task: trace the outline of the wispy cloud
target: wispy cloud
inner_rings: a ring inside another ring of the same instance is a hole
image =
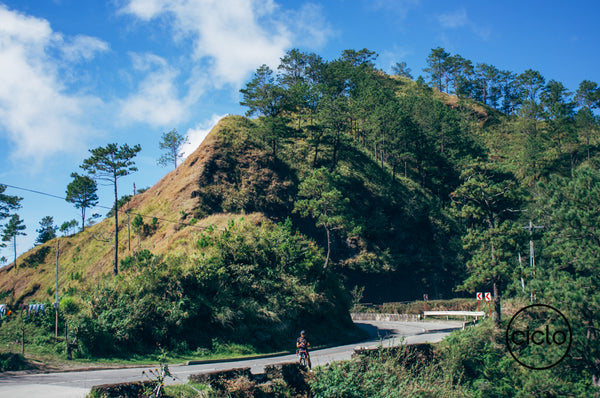
[[[89,116],[91,109],[100,106],[102,101],[95,97],[68,93],[68,86],[58,71],[71,61],[91,59],[98,51],[105,51],[109,47],[100,40],[84,36],[66,39],[60,34],[53,31],[49,23],[45,20],[24,15],[0,5],[0,135],[4,136],[15,145],[14,158],[33,158],[39,163],[47,156],[60,152],[67,152],[81,149],[88,137],[93,131],[85,121]]]
[[[183,119],[190,105],[179,94],[176,83],[178,72],[175,68],[171,67],[164,58],[151,54],[131,54],[133,69],[144,76],[138,85],[137,90],[126,98],[120,101],[120,120],[125,123],[134,122],[143,122],[155,126],[168,126]]]
[[[465,27],[470,29],[474,34],[483,40],[487,40],[491,33],[490,27],[480,25],[472,21],[468,16],[465,8],[462,7],[454,11],[437,15],[437,19],[440,25],[444,29],[457,29]]]
[[[461,8],[456,11],[444,14],[438,15],[437,19],[443,28],[458,28],[464,26],[468,23],[468,19],[467,14],[465,8]]]
[[[421,0],[364,0],[367,7],[373,9],[378,10],[382,9],[387,12],[392,13],[398,18],[402,20],[406,18],[410,10],[420,5]]]
[[[61,49],[62,52],[66,61],[72,62],[83,61],[89,61],[95,57],[97,53],[108,51],[109,47],[108,43],[96,38],[82,35],[78,35],[65,41]]]
[[[292,11],[288,12],[288,26],[293,27],[293,37],[294,45],[298,47],[303,47],[317,49],[325,45],[330,38],[339,34],[329,25],[324,16],[322,6],[312,3],[306,3],[297,11]]]

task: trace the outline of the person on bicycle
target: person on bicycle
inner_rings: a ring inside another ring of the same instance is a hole
[[[302,351],[306,354],[307,363],[310,370],[311,368],[311,363],[310,356],[308,350],[309,345],[310,347],[310,343],[306,336],[306,334],[304,330],[300,332],[300,336],[297,340],[296,344],[297,350],[297,355],[300,361],[301,357],[300,355]]]

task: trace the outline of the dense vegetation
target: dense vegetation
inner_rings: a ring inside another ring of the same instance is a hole
[[[274,336],[282,338],[307,321],[315,328],[326,315],[346,329],[349,289],[364,287],[364,300],[374,302],[414,299],[425,293],[437,299],[487,290],[493,291],[495,332],[506,326],[500,299],[512,299],[521,304],[533,301],[556,305],[573,323],[574,350],[555,372],[568,371],[568,378],[549,372],[559,383],[583,383],[576,388],[600,383],[598,272],[600,188],[599,91],[596,83],[584,80],[573,95],[562,84],[531,70],[518,74],[467,60],[437,48],[427,57],[429,81],[408,79],[405,65],[397,65],[398,76],[389,76],[375,68],[376,54],[368,50],[345,50],[338,59],[327,61],[316,55],[289,50],[276,71],[262,65],[242,91],[242,103],[254,119],[235,116],[223,120],[196,183],[194,221],[218,213],[261,213],[274,222],[244,223],[194,237],[195,250],[178,257],[143,251],[122,261],[123,274],[89,286],[82,298],[92,297],[91,305],[78,307],[72,320],[77,327],[82,355],[107,355],[100,347],[142,351],[157,342],[181,350],[209,347],[217,338],[261,347]],[[481,345],[479,352],[502,361],[470,372],[469,364],[447,365],[465,375],[466,387],[486,391],[480,372],[490,378],[511,360],[496,345],[497,339]],[[514,380],[496,382],[488,395],[517,395],[513,387],[534,388],[534,377],[517,372]],[[458,344],[445,360],[457,359],[478,345]],[[535,245],[536,259],[527,265],[516,260],[529,254],[530,240]],[[189,328],[202,331],[188,337]],[[453,393],[463,395],[462,384]]]
[[[438,295],[437,283],[462,291],[493,290],[495,326],[499,328],[507,325],[501,318],[501,297],[556,304],[574,324],[574,351],[564,365],[571,375],[577,375],[596,385],[600,384],[598,278],[596,261],[599,251],[597,228],[600,224],[598,196],[598,120],[595,110],[600,107],[600,91],[596,83],[583,80],[574,96],[559,81],[546,81],[538,71],[529,70],[519,74],[499,71],[491,65],[473,64],[459,56],[452,56],[438,47],[428,57],[431,88],[420,77],[416,82],[383,74],[374,67],[375,54],[367,50],[345,50],[340,58],[326,63],[316,55],[291,51],[283,58],[277,74],[265,66],[258,69],[254,78],[242,92],[250,114],[259,114],[265,126],[263,140],[274,156],[285,159],[285,140],[290,138],[291,119],[297,118],[296,131],[306,142],[304,165],[310,163],[314,171],[325,165],[336,188],[352,205],[332,207],[329,213],[350,221],[337,223],[339,236],[364,242],[363,258],[369,255],[371,270],[351,254],[337,259],[338,266],[352,264],[362,271],[392,269],[422,283],[417,288],[432,290]],[[365,164],[353,158],[358,152],[387,175],[383,201],[362,200],[363,186],[343,183]],[[534,240],[538,256],[526,267],[516,259],[529,253]],[[407,194],[406,187],[418,186],[418,195]],[[367,284],[365,295],[370,299],[369,290],[375,286]],[[533,225],[543,225],[545,230],[534,230]],[[305,172],[301,180],[311,177],[311,172]],[[330,204],[336,203],[335,195],[330,195]],[[319,226],[319,216],[312,216]]]
[[[321,251],[305,237],[295,232],[289,222],[279,225],[268,222],[257,225],[243,220],[231,222],[225,230],[209,229],[197,238],[197,251],[191,256],[162,257],[145,250],[121,261],[121,273],[117,278],[106,277],[74,297],[64,297],[61,303],[61,332],[66,322],[77,344],[74,356],[92,357],[127,356],[132,353],[152,353],[160,346],[172,352],[187,353],[195,351],[200,355],[218,351],[221,345],[233,343],[240,345],[250,354],[257,351],[289,348],[289,340],[301,328],[314,329],[316,345],[328,341],[352,338],[352,324],[348,314],[349,300],[338,281],[320,275],[323,259]],[[17,323],[3,325],[2,331],[6,338],[20,327],[28,327],[28,336],[36,326],[46,331],[38,340],[53,345],[54,321],[52,311],[47,310],[45,314],[32,315]],[[67,348],[62,344],[55,347],[59,351]]]

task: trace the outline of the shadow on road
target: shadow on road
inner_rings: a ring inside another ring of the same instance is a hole
[[[380,328],[371,324],[361,323],[357,323],[356,325],[368,333],[370,339],[385,339],[390,337],[395,334],[395,330],[391,329]]]

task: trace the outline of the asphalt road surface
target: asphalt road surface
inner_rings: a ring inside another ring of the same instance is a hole
[[[144,366],[142,367],[101,370],[89,370],[35,374],[25,371],[0,373],[0,397],[23,398],[43,397],[48,398],[81,398],[86,396],[95,385],[147,380],[141,371],[147,371],[154,366]],[[382,321],[355,321],[358,325],[368,331],[371,337],[365,342],[311,351],[312,367],[329,364],[334,361],[348,360],[357,347],[374,348],[380,345],[386,346],[402,344],[436,343],[449,334],[451,330],[461,328],[464,323],[456,321],[422,321],[412,322]],[[253,373],[262,373],[265,365],[287,362],[298,360],[294,354],[267,358],[193,365],[169,365],[170,370],[175,379],[164,380],[168,384],[187,382],[188,375],[227,369],[249,367]]]

